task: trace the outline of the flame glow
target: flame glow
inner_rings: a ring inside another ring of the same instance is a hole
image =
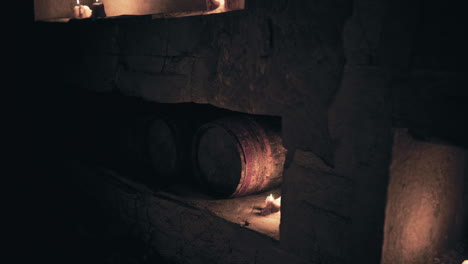
[[[280,207],[281,205],[281,197],[278,198],[273,201],[273,202],[276,206]]]
[[[226,11],[225,0],[213,0],[214,2],[219,4],[219,6],[215,9],[209,12],[208,13],[208,14],[217,13],[225,12]]]
[[[262,210],[261,211],[261,215],[266,216],[280,211],[281,205],[281,197],[274,199],[273,195],[271,193],[265,200],[265,204]]]
[[[465,260],[461,263],[464,264],[468,264],[468,260]]]
[[[274,198],[272,194],[271,194],[266,198],[266,202],[270,201],[270,202],[274,201]]]
[[[77,5],[80,5],[80,1],[78,0],[77,1]]]

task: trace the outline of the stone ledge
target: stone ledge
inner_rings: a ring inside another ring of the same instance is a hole
[[[118,213],[127,226],[132,226],[136,235],[140,237],[147,237],[151,242],[151,249],[171,259],[177,259],[178,263],[186,263],[189,258],[191,263],[217,263],[219,259],[223,259],[222,263],[273,263],[304,263],[301,259],[283,250],[278,240],[267,234],[252,230],[240,223],[233,223],[231,219],[220,218],[225,214],[218,212],[224,208],[219,200],[208,203],[202,199],[189,201],[180,196],[159,191],[154,191],[143,185],[129,180],[108,171],[103,172],[77,163],[70,166],[75,184],[83,194],[91,196],[97,203]],[[255,199],[264,199],[262,195]]]

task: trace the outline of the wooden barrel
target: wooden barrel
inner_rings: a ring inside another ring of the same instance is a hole
[[[164,179],[164,182],[179,183],[185,182],[188,177],[188,171],[191,169],[190,164],[190,150],[191,138],[192,138],[196,128],[190,120],[178,119],[154,119],[150,124],[148,131],[148,136],[147,145],[149,161],[153,169],[159,178]]]
[[[176,119],[160,113],[133,113],[124,115],[112,116],[108,115],[101,117],[94,122],[89,121],[89,124],[95,124],[95,126],[88,125],[86,139],[80,151],[81,157],[95,165],[112,169],[126,177],[149,185],[156,188],[166,186],[173,183],[185,183],[189,178],[188,173],[191,169],[190,156],[191,140],[197,128],[190,120]]]
[[[200,127],[194,137],[192,151],[192,159],[195,175],[210,194],[220,197],[238,197],[269,190],[279,186],[282,182],[282,174],[287,150],[283,147],[279,127],[274,127],[263,120],[241,115],[243,116],[233,116],[215,120]]]
[[[191,184],[195,182],[192,172],[190,157],[192,139],[198,128],[205,123],[225,115],[226,112],[209,105],[187,104],[156,104],[126,97],[117,97],[97,96],[84,99],[76,123],[76,139],[74,155],[81,160],[99,166],[114,170],[129,178],[158,187],[162,187],[172,183]]]
[[[177,120],[161,115],[150,115],[134,119],[130,124],[132,124],[122,131],[122,147],[119,152],[123,158],[123,162],[127,162],[130,171],[140,172],[141,180],[154,186],[160,185],[161,186],[177,182],[182,182],[185,177],[186,172],[190,169],[190,147],[191,139],[196,128],[193,128],[191,122],[186,120]],[[142,169],[147,171],[141,174]]]

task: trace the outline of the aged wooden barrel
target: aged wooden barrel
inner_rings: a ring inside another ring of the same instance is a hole
[[[190,169],[190,149],[191,139],[196,128],[189,120],[166,119],[162,118],[160,119],[154,119],[150,124],[148,131],[147,149],[149,161],[156,174],[167,182],[180,182],[182,179],[187,178],[187,173]]]
[[[95,121],[87,121],[86,137],[80,147],[80,159],[98,166],[114,170],[127,178],[141,182],[156,188],[166,186],[173,183],[185,183],[189,177],[188,173],[191,169],[190,156],[191,140],[197,128],[190,120],[178,119],[159,113],[129,113],[131,114],[108,115],[99,118]]]
[[[140,172],[142,180],[152,185],[164,185],[177,182],[182,181],[182,177],[186,177],[186,173],[190,168],[190,149],[191,139],[195,130],[192,123],[187,120],[178,120],[161,115],[154,114],[134,119],[126,128],[121,131],[121,148],[119,152],[123,162],[127,162],[130,171]],[[146,170],[146,173],[141,173],[142,170]]]
[[[279,127],[275,127],[261,119],[242,115],[222,118],[205,124],[198,129],[193,140],[192,154],[194,173],[208,193],[220,197],[238,197],[269,190],[279,186],[282,182],[283,167],[285,162],[286,150],[283,146]]]

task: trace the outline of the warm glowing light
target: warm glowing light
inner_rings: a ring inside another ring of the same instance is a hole
[[[281,197],[274,199],[273,195],[271,194],[266,198],[265,202],[265,206],[262,210],[261,214],[265,216],[274,213],[279,212],[281,207]]]
[[[468,260],[465,260],[461,263],[464,264],[468,264]]]
[[[219,4],[220,4],[218,8],[225,9],[225,0],[218,0]]]
[[[266,202],[272,201],[270,202],[274,201],[274,198],[272,194],[271,194],[266,198]]]
[[[80,5],[80,1],[78,0],[77,1],[77,5]]]
[[[278,197],[280,198],[275,199],[273,203],[277,206],[280,207],[281,205],[281,197]]]
[[[226,11],[225,0],[213,0],[214,2],[219,4],[217,8],[207,13],[219,13],[224,12]]]

